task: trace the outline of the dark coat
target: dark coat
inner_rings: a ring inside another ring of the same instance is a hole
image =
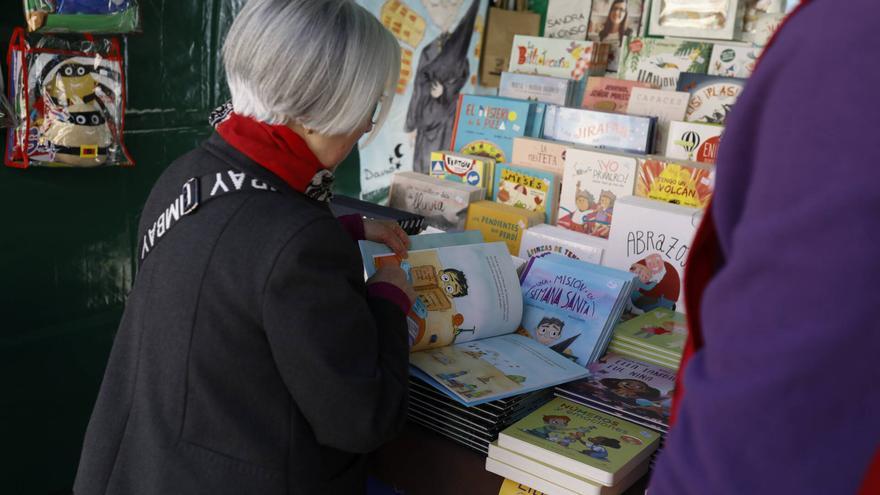
[[[76,494],[344,494],[365,492],[364,455],[395,435],[405,421],[408,356],[406,324],[403,312],[389,301],[368,297],[357,247],[324,205],[291,189],[282,180],[242,155],[216,134],[200,147],[174,162],[156,183],[144,208],[138,237],[175,198],[188,178],[235,168],[274,186],[279,192],[238,192],[214,199],[183,219],[165,235],[142,264],[117,334],[101,388],[87,431],[74,489]]]

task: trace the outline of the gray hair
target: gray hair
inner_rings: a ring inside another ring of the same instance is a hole
[[[236,112],[270,124],[298,124],[326,135],[349,135],[368,122],[376,102],[383,98],[376,128],[384,121],[391,104],[400,69],[400,47],[396,40],[369,11],[349,0],[249,0],[235,19],[224,43],[223,56],[227,79]]]

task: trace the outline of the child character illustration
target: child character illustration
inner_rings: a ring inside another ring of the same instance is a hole
[[[608,401],[615,402],[637,409],[638,414],[660,421],[668,421],[668,407],[672,398],[662,394],[659,390],[652,387],[640,380],[632,379],[618,379],[606,378],[599,381],[601,385],[607,388],[607,393],[603,394]]]
[[[569,212],[566,208],[561,208],[568,213],[562,216],[558,219],[557,224],[571,230],[588,233],[588,229],[586,225],[587,217],[595,211],[598,206],[592,194],[587,190],[582,190],[580,181],[576,182],[575,203],[576,211]]]
[[[467,83],[470,73],[469,50],[479,8],[480,0],[474,0],[453,31],[449,31],[464,0],[423,0],[423,4],[434,24],[441,30],[441,34],[422,49],[413,82],[413,89],[405,124],[405,132],[415,133],[413,168],[416,172],[429,173],[431,152],[448,148],[451,141],[458,97],[461,90]]]
[[[455,269],[449,268],[447,269],[440,270],[439,274],[440,284],[447,295],[452,298],[459,297],[463,297],[468,295],[468,283],[465,275],[462,271]]]
[[[551,433],[558,432],[566,429],[568,424],[572,420],[568,416],[560,415],[545,415],[543,418],[544,426],[538,428],[522,430],[525,432],[544,439],[547,439]]]
[[[606,238],[609,236],[614,204],[617,196],[610,190],[602,190],[596,208],[585,217],[585,230],[595,236]]]
[[[586,442],[583,442],[587,449],[581,451],[581,453],[602,461],[609,461],[607,447],[615,449],[620,449],[620,444],[619,440],[600,436],[588,438]]]
[[[564,324],[563,320],[553,317],[543,317],[539,323],[535,331],[535,339],[543,345],[550,346],[556,342],[561,337]]]
[[[637,276],[632,290],[629,311],[638,314],[660,307],[675,310],[675,304],[679,297],[681,284],[678,274],[672,266],[663,260],[660,254],[653,253],[644,259],[632,264],[629,271]]]
[[[610,392],[626,402],[635,403],[635,399],[642,398],[647,399],[652,401],[657,400],[661,397],[660,391],[650,386],[646,383],[640,380],[632,379],[622,379],[606,378],[600,380],[600,383],[610,391]]]

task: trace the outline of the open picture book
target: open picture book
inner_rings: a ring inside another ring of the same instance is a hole
[[[382,244],[360,240],[361,252],[368,278],[381,266],[394,263],[404,269],[419,297],[407,317],[411,355],[411,373],[462,404],[476,405],[572,381],[588,375],[585,365],[604,349],[610,336],[606,329],[617,321],[630,291],[632,274],[557,256],[545,256],[532,261],[528,272],[560,280],[547,282],[543,301],[530,301],[524,294],[513,260],[504,242],[484,243],[480,231],[411,236],[411,246],[406,258],[401,259]]]

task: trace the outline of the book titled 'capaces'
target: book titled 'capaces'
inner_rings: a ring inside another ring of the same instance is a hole
[[[712,195],[714,184],[714,165],[701,163],[654,157],[639,158],[638,175],[635,191],[636,196],[687,206],[703,208],[707,206]]]
[[[477,230],[481,231],[486,242],[503,241],[508,247],[510,254],[514,256],[518,253],[525,230],[531,226],[543,223],[545,214],[489,201],[479,201],[471,204],[467,211],[467,219],[465,227],[468,230]]]
[[[546,104],[505,98],[469,95],[461,95],[459,100],[455,125],[451,147],[456,152],[492,158],[498,163],[508,163],[512,152],[513,137],[528,136],[540,137]]]
[[[634,196],[618,199],[615,210],[614,227],[609,238],[609,244],[603,259],[603,265],[632,272],[636,277],[630,300],[629,311],[638,314],[660,307],[684,313],[683,280],[684,269],[697,226],[702,216],[701,209],[667,203]]]
[[[545,223],[552,223],[555,217],[559,192],[559,177],[549,172],[528,167],[521,167],[504,164],[496,166],[493,189],[494,191],[493,200],[498,203],[525,209],[543,214]]]
[[[665,153],[670,123],[674,121],[684,121],[686,114],[690,96],[688,92],[683,92],[636,87],[631,92],[626,111],[627,114],[657,117],[654,134],[654,152],[661,155]]]
[[[557,222],[560,227],[602,238],[608,238],[612,225],[615,203],[619,197],[632,195],[638,166],[636,157],[622,154],[574,148],[569,148],[566,154],[566,163]]]
[[[624,44],[625,50],[618,74],[620,78],[650,83],[664,90],[675,90],[681,73],[691,73],[706,74],[712,47],[711,43],[683,40],[643,38],[633,38]]]

